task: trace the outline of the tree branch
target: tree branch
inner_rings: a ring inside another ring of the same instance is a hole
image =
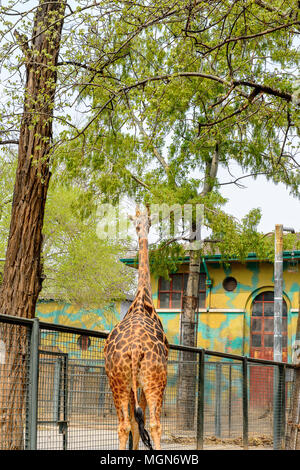
[[[4,145],[13,144],[19,145],[19,140],[15,140],[11,139],[12,140],[4,140],[6,141],[0,140],[0,145]]]
[[[269,4],[266,3],[262,0],[254,0],[256,4],[265,9],[271,12],[275,12],[277,14],[281,17],[284,18],[285,16],[277,9],[273,7]]]
[[[211,192],[215,184],[215,180],[217,175],[218,170],[219,156],[219,146],[217,142],[212,158],[207,163],[206,161],[205,179],[203,189],[201,193],[200,192],[200,196],[204,197],[205,196],[210,192]]]
[[[213,47],[209,47],[209,46],[205,44],[200,44],[203,46],[208,50],[203,54],[205,55],[214,51],[215,50],[220,48],[227,44],[232,42],[236,42],[255,38],[267,35],[280,30],[285,29],[291,26],[295,26],[300,25],[300,21],[296,21],[294,22],[288,23],[277,27],[268,29],[257,33],[230,38],[225,39],[224,41]],[[195,31],[189,31],[187,32],[195,33]]]
[[[134,180],[140,185],[146,189],[151,192],[151,188],[145,183],[138,178],[134,175],[128,170],[127,170],[132,179]]]
[[[232,184],[237,184],[238,181],[242,179],[249,178],[247,177],[252,177],[262,175],[267,175],[272,174],[269,172],[256,172],[258,173],[253,173],[236,178],[234,181],[231,181],[223,183],[219,183],[218,186],[220,186]]]
[[[115,93],[126,92],[140,86],[145,86],[147,83],[155,81],[161,81],[165,80],[169,81],[172,79],[180,77],[190,77],[201,78],[218,82],[230,88],[233,86],[240,86],[238,85],[248,86],[252,88],[256,88],[258,92],[261,92],[273,95],[282,98],[287,101],[292,101],[292,94],[275,89],[267,85],[258,84],[254,82],[243,80],[234,80],[230,82],[220,77],[215,75],[198,72],[179,72],[172,74],[166,74],[153,77],[148,77],[139,81],[134,84],[124,87]],[[241,92],[242,96],[248,99],[250,98],[245,92]]]
[[[151,142],[151,140],[144,129],[143,124],[135,115],[130,105],[130,103],[127,95],[126,94],[126,98],[127,104],[129,109],[133,120],[137,125],[141,133],[147,141]],[[163,157],[154,145],[152,145],[153,151],[154,154],[156,158],[162,166],[168,175],[169,167],[167,163]]]
[[[248,81],[242,80],[235,80],[231,83],[220,77],[211,74],[207,74],[199,72],[176,72],[178,73],[160,75],[152,77],[147,77],[133,84],[124,86],[113,92],[111,97],[103,104],[95,115],[85,126],[81,131],[78,131],[77,135],[70,140],[76,138],[84,133],[103,111],[110,104],[119,96],[128,92],[138,87],[142,87],[151,82],[160,81],[169,81],[176,78],[183,77],[190,77],[201,78],[218,82],[231,89],[234,84],[235,88],[239,85],[247,86],[255,88],[255,92],[249,95],[240,90],[239,93],[249,101],[245,105],[235,112],[219,121],[213,123],[201,124],[201,126],[211,126],[242,112],[253,100],[253,99],[259,92],[268,94],[279,97],[289,102],[292,101],[292,95],[289,93],[280,91],[269,86],[263,85]],[[90,85],[93,86],[92,82]]]
[[[280,155],[278,159],[277,164],[279,164],[282,156],[283,156],[283,154],[287,138],[289,130],[292,124],[291,121],[291,119],[289,111],[287,111],[287,121],[288,123],[284,138],[282,146]]]
[[[254,88],[259,92],[269,94],[274,96],[279,97],[289,102],[293,101],[292,100],[292,94],[276,89],[273,88],[267,85],[264,85],[258,84],[254,82],[243,80],[233,80],[233,84],[236,86],[243,85],[241,86],[246,86]]]

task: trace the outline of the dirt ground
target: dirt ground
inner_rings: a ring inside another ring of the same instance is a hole
[[[231,439],[224,440],[213,437],[204,439],[204,449],[211,450],[244,450],[242,440],[241,438]],[[248,445],[248,450],[273,450],[273,444],[271,439],[265,436],[261,436],[259,437],[249,438]]]
[[[88,428],[70,427],[64,440],[57,426],[48,426],[44,425],[39,427],[38,436],[38,449],[45,450],[63,450],[64,448],[68,450],[114,450],[118,448],[118,441],[116,429],[107,429],[105,430]],[[195,438],[190,438],[185,435],[179,436],[178,433],[175,437],[171,432],[166,432],[162,437],[162,450],[196,450],[196,444]],[[241,437],[230,439],[221,439],[211,436],[204,439],[203,450],[244,450]],[[268,436],[260,435],[262,436],[249,437],[248,450],[273,450],[273,445],[272,441]],[[144,448],[141,444],[140,449]]]
[[[244,450],[243,443],[241,438],[225,439],[220,439],[213,436],[211,437],[207,437],[204,439],[203,450]],[[169,436],[169,439],[163,436],[162,439],[162,445],[163,449],[190,450],[196,448],[196,443],[194,439],[187,439],[183,437],[179,437]],[[249,438],[248,443],[248,450],[273,450],[273,445],[272,440],[267,436],[258,436]]]

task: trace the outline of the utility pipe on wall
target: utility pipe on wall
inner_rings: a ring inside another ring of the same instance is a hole
[[[202,259],[202,260],[206,275],[206,286],[209,288],[208,301],[206,308],[206,311],[209,312],[211,305],[211,297],[212,281],[209,275],[208,269],[205,260],[204,256]]]
[[[283,225],[275,225],[275,249],[274,272],[274,352],[273,350],[274,357],[274,361],[282,362],[282,306],[283,276]]]
[[[275,227],[275,249],[274,272],[274,361],[282,362],[282,319],[283,297],[283,231],[295,233],[294,229],[277,224]]]
[[[294,229],[290,228],[286,228],[281,225],[275,225],[275,249],[274,272],[274,345],[273,347],[274,361],[282,362],[282,321],[283,299],[283,231],[295,233]],[[273,436],[273,449],[278,450],[282,448],[284,434],[283,430],[285,427],[283,419],[283,408],[285,393],[285,379],[283,379],[282,369],[277,367],[274,372],[273,381]]]

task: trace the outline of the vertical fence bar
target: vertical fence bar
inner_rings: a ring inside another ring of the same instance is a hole
[[[62,372],[62,360],[59,356],[55,360],[54,367],[53,388],[53,420],[58,422],[60,419],[61,393],[61,384],[62,380],[61,376]]]
[[[38,402],[38,383],[39,361],[39,319],[35,318],[32,325],[30,341],[30,352],[29,375],[29,393],[28,416],[28,450],[36,450],[37,444],[37,424]]]
[[[215,395],[216,393],[215,400],[215,436],[220,438],[221,436],[221,384],[222,368],[221,370],[222,364],[220,363],[216,363],[216,388]]]
[[[105,374],[105,369],[104,367],[100,367],[100,383],[99,396],[98,415],[100,415],[102,411],[102,413],[104,413],[105,403],[105,378],[104,380]]]
[[[281,423],[281,448],[284,449],[285,445],[285,440],[286,420],[286,367],[287,366],[283,365],[279,368],[281,369],[281,373],[282,393],[281,408],[282,414]]]
[[[285,365],[278,365],[275,370],[274,377],[274,413],[273,436],[273,446],[274,450],[278,450],[282,449],[284,444],[285,424]]]
[[[204,386],[205,364],[205,352],[202,348],[198,355],[198,399],[197,422],[197,450],[203,450],[204,434]]]
[[[280,379],[279,366],[274,366],[273,379],[273,449],[278,451],[281,447],[280,437],[281,431],[280,432],[281,423],[281,402]]]
[[[73,412],[73,403],[74,385],[74,377],[75,373],[74,369],[74,365],[70,365],[69,368],[69,390],[68,407],[69,413],[72,414]]]
[[[228,423],[229,433],[229,437],[231,437],[231,427],[232,409],[232,366],[230,363],[229,368],[229,388],[228,407]]]
[[[26,357],[27,365],[26,367],[27,371],[27,376],[26,381],[27,379],[26,388],[26,406],[25,411],[26,409],[25,426],[25,439],[24,446],[25,450],[29,450],[30,440],[30,390],[28,382],[29,382],[30,360],[31,362],[30,349],[32,330],[32,325],[31,328],[27,327],[27,353]]]
[[[242,376],[243,385],[242,383],[243,401],[243,446],[244,450],[248,450],[248,363],[247,358],[245,355],[243,358],[242,366],[243,378]]]
[[[65,356],[63,360],[63,414],[64,427],[63,431],[63,449],[66,450],[68,449],[68,356]]]
[[[286,450],[300,450],[299,442],[300,428],[299,424],[300,416],[300,369],[298,366],[293,372],[293,384],[291,400],[291,404],[290,415],[287,423],[286,444]]]

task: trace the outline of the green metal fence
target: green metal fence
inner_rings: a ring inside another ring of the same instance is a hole
[[[112,450],[118,448],[117,429],[117,419],[105,372],[103,350],[107,333],[41,322],[37,319],[31,320],[0,315],[0,339],[1,343],[0,370],[0,449],[95,450]],[[292,381],[294,368],[291,364],[277,363],[171,344],[168,363],[168,379],[161,418],[162,428],[162,449],[189,450],[212,448],[220,445],[224,448],[247,448],[254,445],[263,445],[269,448],[279,449],[284,448],[284,439],[292,392]]]

